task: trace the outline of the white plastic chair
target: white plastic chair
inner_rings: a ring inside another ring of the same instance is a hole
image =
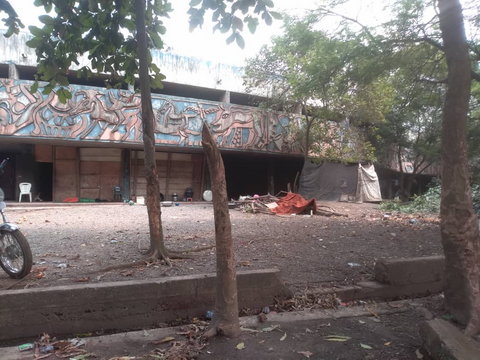
[[[22,196],[25,195],[29,195],[29,199],[31,203],[32,202],[31,183],[20,183],[19,186],[20,189],[19,202],[21,202]]]

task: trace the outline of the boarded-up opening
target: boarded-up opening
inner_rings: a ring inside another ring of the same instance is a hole
[[[172,200],[173,194],[177,194],[179,200],[185,199],[185,192],[187,188],[193,189],[193,200],[200,200],[201,196],[202,163],[203,155],[199,154],[169,153],[160,152],[156,152],[156,161],[160,184],[160,191],[166,200]],[[144,164],[144,153],[140,151],[133,151],[131,155],[131,181],[130,181],[132,196],[146,196],[146,182]]]
[[[54,201],[60,202],[69,197],[76,197],[78,193],[78,176],[77,153],[77,148],[59,146],[55,148],[54,179]]]
[[[108,201],[114,201],[114,187],[121,185],[121,149],[91,148],[82,148],[80,151],[80,198]]]

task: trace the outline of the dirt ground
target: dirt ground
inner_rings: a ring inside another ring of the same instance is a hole
[[[373,269],[376,259],[434,255],[441,253],[439,225],[437,216],[413,216],[384,213],[375,204],[325,203],[329,207],[346,216],[328,217],[315,215],[279,216],[245,213],[237,209],[230,210],[238,270],[278,267],[284,281],[294,292],[301,293],[308,289],[352,284],[373,277]],[[115,204],[94,204],[76,205],[46,204],[20,205],[12,203],[8,210],[10,220],[20,225],[32,248],[34,263],[33,272],[21,281],[10,279],[4,272],[0,272],[0,289],[14,289],[149,278],[215,272],[215,258],[214,249],[197,252],[193,259],[172,260],[172,268],[162,264],[123,266],[142,260],[148,247],[148,224],[146,207],[141,205]],[[200,352],[199,359],[392,359],[402,360],[418,358],[421,341],[418,335],[418,322],[425,318],[423,310],[417,306],[411,306],[404,311],[386,316],[342,319],[284,324],[273,332],[243,333],[240,339],[214,339]],[[214,245],[213,207],[207,203],[180,203],[180,205],[161,209],[167,247],[176,250],[192,249]],[[144,348],[125,346],[120,353],[113,350],[97,357],[104,360],[114,356],[127,356],[145,354]],[[423,299],[421,303],[435,313],[441,305],[441,297]],[[344,342],[324,341],[330,334],[346,336],[350,339]],[[238,343],[244,343],[245,348],[237,349]]]
[[[371,279],[375,262],[380,258],[426,256],[441,253],[438,219],[434,216],[418,217],[383,213],[376,204],[336,203],[326,204],[345,217],[329,217],[314,215],[280,216],[247,213],[234,209],[230,211],[238,270],[278,267],[286,284],[295,291],[313,288],[352,284],[364,279]],[[172,260],[172,267],[160,264],[121,267],[122,265],[142,260],[149,245],[146,206],[122,204],[46,205],[38,203],[34,207],[12,204],[8,210],[9,219],[18,224],[31,245],[34,261],[33,273],[19,282],[9,278],[4,272],[0,272],[0,289],[53,286],[86,282],[90,283],[215,272],[215,258],[214,249],[194,253],[194,259]],[[167,247],[176,250],[184,250],[214,245],[214,233],[213,210],[211,204],[193,204],[182,203],[178,206],[162,208],[162,218]]]

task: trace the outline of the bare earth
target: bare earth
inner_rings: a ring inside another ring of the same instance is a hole
[[[335,203],[324,204],[347,216],[342,217],[308,216],[277,216],[262,214],[249,214],[235,209],[230,211],[234,238],[236,256],[239,270],[277,267],[281,270],[283,279],[292,290],[350,284],[371,278],[375,261],[380,258],[422,256],[441,254],[441,249],[438,219],[434,216],[414,217],[410,216],[386,215],[375,204]],[[144,205],[113,204],[59,205],[37,203],[34,207],[12,204],[8,210],[10,220],[20,225],[32,248],[34,263],[33,273],[20,282],[9,279],[5,272],[0,272],[0,288],[42,287],[87,282],[91,283],[215,272],[214,249],[197,252],[194,259],[174,260],[172,268],[162,264],[127,266],[121,265],[141,261],[149,245],[147,211]],[[182,203],[178,206],[162,208],[162,217],[167,247],[174,250],[185,250],[214,245],[214,233],[213,210],[211,204],[192,204]]]
[[[372,277],[375,262],[378,258],[424,256],[442,253],[437,216],[413,216],[386,214],[373,204],[328,203],[336,212],[347,215],[339,217],[311,216],[278,216],[245,213],[238,210],[230,210],[238,270],[278,267],[282,272],[282,278],[291,289],[300,294],[306,289],[351,284]],[[32,273],[20,281],[10,279],[4,272],[0,272],[0,289],[13,289],[150,278],[188,274],[209,273],[216,271],[214,248],[196,253],[194,259],[172,260],[172,268],[160,263],[150,264],[141,263],[149,244],[146,206],[119,204],[98,204],[70,205],[37,203],[30,205],[11,204],[8,214],[11,221],[18,223],[31,245],[35,264]],[[200,359],[355,359],[400,360],[420,358],[421,340],[418,335],[418,323],[442,311],[441,295],[408,301],[401,305],[392,306],[394,314],[375,316],[375,304],[363,304],[371,316],[277,324],[274,332],[245,332],[237,339],[214,338],[198,355]],[[176,250],[181,250],[212,246],[214,242],[213,208],[209,203],[195,204],[182,203],[178,206],[163,208],[162,216],[167,247]],[[152,359],[140,356],[160,347],[164,351],[180,351],[181,355],[174,355],[168,359],[188,358],[189,349],[196,346],[195,336],[202,327],[190,325],[184,333],[189,339],[181,340],[184,335],[172,334],[176,340],[171,344],[154,345],[148,337],[140,345],[127,342],[111,347],[108,343],[87,350],[96,354],[98,359],[109,359],[115,356],[137,356],[136,359]],[[332,334],[347,337],[349,341],[341,342],[325,340]],[[17,359],[25,359],[19,352]],[[178,344],[189,344],[185,349]]]

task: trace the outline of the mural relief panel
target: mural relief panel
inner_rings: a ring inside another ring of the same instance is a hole
[[[142,142],[140,99],[139,95],[125,90],[113,90],[71,85],[70,90],[73,96],[63,105],[54,93],[45,95],[38,91],[33,94],[28,91],[32,82],[6,79],[0,79],[0,135],[4,135],[74,140],[94,140],[104,142]],[[178,98],[153,94],[152,102],[155,116],[155,143],[180,147],[201,147],[201,129],[204,122],[208,124],[220,147],[226,149],[279,152],[287,153],[298,152],[296,141],[289,130],[291,121],[286,115],[268,112],[260,109],[229,104]]]

